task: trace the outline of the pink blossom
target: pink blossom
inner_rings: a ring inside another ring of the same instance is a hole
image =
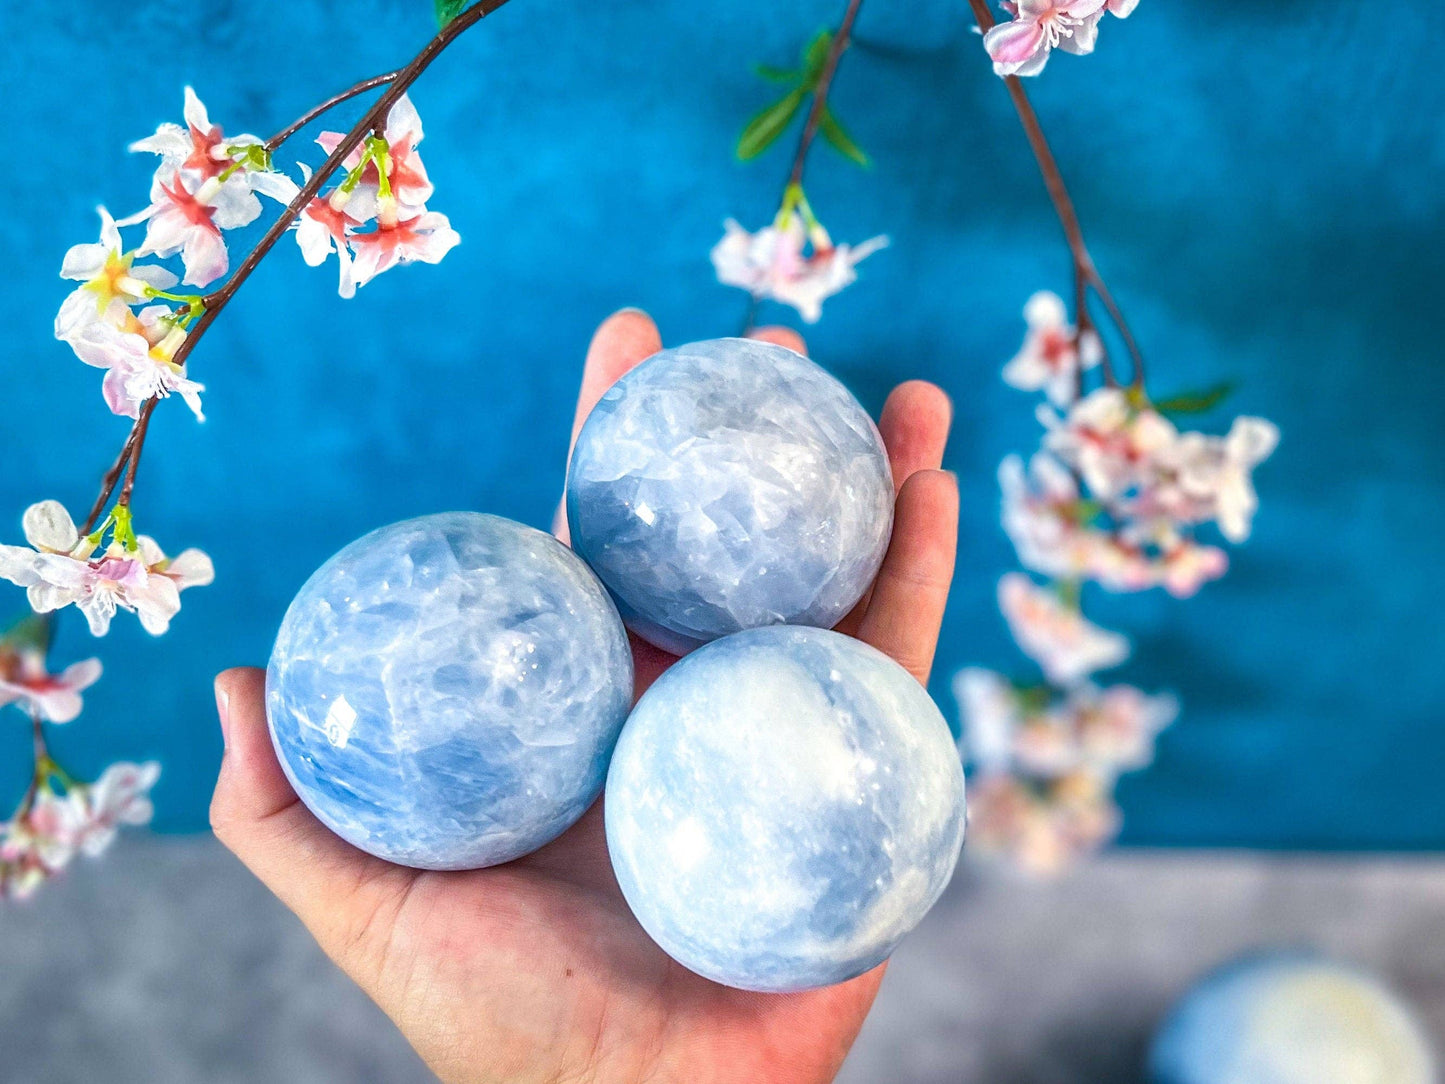
[[[162,123],[154,135],[132,143],[129,149],[135,152],[149,152],[162,156],[161,171],[168,175],[178,170],[186,170],[202,180],[218,178],[234,166],[233,148],[262,145],[262,141],[253,135],[224,136],[220,126],[212,124],[205,106],[190,86],[184,88],[184,126],[171,123]]]
[[[1055,877],[1116,835],[1121,817],[1106,788],[1086,773],[1078,773],[1043,786],[1031,784],[1009,775],[984,776],[971,783],[968,794],[970,847],[975,853],[1007,856],[1022,871],[1040,877]]]
[[[1126,637],[1103,629],[1086,620],[1076,605],[1066,605],[1056,592],[1038,587],[1022,573],[1009,573],[998,584],[998,603],[1020,648],[1040,665],[1048,681],[1057,685],[1072,685],[1092,673],[1118,665],[1128,657],[1130,646]]]
[[[1016,4],[1008,5],[1014,16],[1011,21],[994,25],[984,36],[984,46],[994,62],[994,71],[1001,76],[1033,76],[1042,71],[1052,50],[1058,48],[1080,54],[1093,52],[1098,18],[1106,5],[1106,0],[1017,0]]]
[[[148,208],[122,221],[122,226],[146,221],[148,230],[139,254],[166,257],[180,253],[185,270],[184,283],[203,287],[225,274],[229,266],[227,249],[222,236],[222,229],[246,225],[260,213],[259,203],[246,187],[228,185],[213,177],[194,185],[194,192],[180,171],[167,177],[158,173],[153,181]]]
[[[29,806],[12,820],[0,825],[0,894],[21,899],[31,896],[42,883],[60,872],[70,863],[77,851],[77,836],[84,822],[84,805],[76,791],[60,795],[44,785],[37,790]]]
[[[86,615],[92,635],[105,635],[118,608],[136,613],[143,627],[154,636],[164,633],[180,607],[179,592],[188,587],[209,584],[215,576],[209,558],[199,550],[187,550],[172,561],[149,536],[137,536],[135,549],[128,549],[117,540],[99,551],[97,536],[81,537],[67,511],[57,501],[45,501],[27,508],[23,521],[26,540],[33,549],[16,546],[0,546],[0,577],[26,589],[32,610],[43,614],[74,604]]]
[[[162,160],[153,178],[149,208],[120,222],[120,226],[147,221],[147,231],[140,255],[182,256],[187,284],[203,287],[227,273],[228,255],[221,231],[242,227],[255,220],[262,210],[256,192],[287,203],[298,189],[289,178],[269,168],[270,157],[260,139],[250,135],[228,137],[211,122],[205,107],[190,87],[185,88],[185,126],[163,123],[154,135],[132,144],[131,150],[158,153]]]
[[[314,198],[302,211],[295,225],[296,238],[304,260],[308,266],[320,266],[332,251],[336,253],[340,267],[339,294],[344,298],[354,297],[356,289],[351,252],[349,246],[353,230],[362,223],[351,218],[345,211],[335,209],[327,199]]]
[[[83,812],[75,833],[75,845],[88,856],[96,857],[110,845],[121,825],[144,825],[153,817],[153,806],[148,792],[160,776],[160,765],[155,762],[136,764],[121,762],[110,765],[97,781],[82,788]]]
[[[292,225],[300,251],[306,264],[313,267],[320,266],[333,251],[337,254],[339,265],[339,294],[344,298],[353,298],[356,288],[352,266],[352,255],[349,245],[351,236],[363,223],[353,218],[343,209],[334,207],[330,198],[314,197],[301,211]],[[306,181],[310,180],[312,171],[302,162],[300,168]]]
[[[149,399],[179,394],[198,419],[204,421],[200,396],[205,386],[188,378],[186,365],[178,363],[173,359],[188,334],[172,317],[171,310],[164,306],[150,306],[136,315],[125,309],[120,327],[97,321],[72,339],[72,348],[84,363],[107,370],[102,389],[106,403],[115,414],[137,418],[141,407]]]
[[[1085,761],[1103,772],[1141,770],[1153,761],[1155,740],[1159,733],[1174,722],[1179,713],[1179,701],[1171,694],[1147,694],[1132,685],[1119,684],[1101,690],[1093,686],[1084,686],[1072,691],[1065,705]]]
[[[55,336],[61,340],[71,339],[95,323],[117,324],[123,321],[129,306],[142,303],[153,296],[152,291],[168,289],[179,281],[170,271],[158,266],[134,266],[135,253],[125,253],[116,221],[103,206],[98,209],[102,224],[99,243],[73,245],[64,256],[60,277],[82,282],[65,300],[55,321]]]
[[[417,149],[424,135],[421,119],[409,96],[404,94],[389,110],[384,131],[386,174],[390,196],[398,205],[400,217],[413,218],[423,211],[434,190]],[[346,191],[344,184],[332,197],[334,210],[344,210],[355,221],[366,222],[380,214],[380,174],[374,154],[368,159],[355,186]],[[330,156],[345,138],[342,133],[327,131],[318,136],[317,142]],[[354,172],[361,164],[366,151],[359,145],[344,159],[344,169]]]
[[[1075,398],[1079,372],[1097,366],[1103,358],[1097,337],[1091,333],[1081,342],[1076,344],[1076,329],[1068,323],[1066,309],[1062,300],[1052,292],[1042,291],[1033,295],[1026,304],[1024,314],[1028,328],[1021,351],[1005,366],[1002,376],[1006,383],[1021,390],[1029,391],[1044,390],[1050,401],[1059,406],[1066,406]]]
[[[793,212],[781,228],[775,224],[752,234],[730,219],[725,224],[725,236],[710,253],[720,283],[746,289],[756,298],[774,300],[794,307],[806,322],[813,323],[820,319],[822,302],[856,281],[856,264],[889,243],[883,235],[856,246],[834,245],[821,227],[806,231],[800,214]],[[804,251],[810,243],[814,251],[808,256]]]
[[[1169,450],[1179,436],[1174,426],[1155,410],[1135,407],[1121,388],[1099,388],[1074,404],[1063,418],[1041,406],[1040,419],[1049,430],[1043,445],[1082,477],[1094,497],[1106,503],[1115,500],[1152,479],[1155,458]]]
[[[349,242],[355,256],[352,270],[356,286],[360,287],[381,273],[394,267],[413,262],[438,263],[460,240],[458,233],[452,229],[446,215],[436,212],[423,212],[414,216],[388,223],[384,216],[374,231],[351,235]]]
[[[1072,579],[1087,575],[1101,560],[1100,550],[1110,544],[1106,534],[1089,525],[1090,512],[1072,475],[1052,456],[1037,454],[1029,460],[1027,473],[1019,456],[1008,456],[999,467],[999,479],[1003,494],[1002,523],[1016,549],[1020,562],[1031,570],[1057,579]]]
[[[1026,719],[1018,729],[1014,750],[1018,769],[1029,776],[1053,778],[1085,770],[1104,780],[1113,780],[1120,772],[1142,769],[1152,761],[1155,738],[1159,732],[1175,720],[1179,709],[1177,700],[1171,694],[1149,695],[1130,685],[1117,685],[1103,690],[1088,684],[1073,688],[1064,700]]]
[[[1152,466],[1154,475],[1139,501],[1139,514],[1163,516],[1185,523],[1216,521],[1225,537],[1235,544],[1247,540],[1258,502],[1252,481],[1252,470],[1272,454],[1279,441],[1279,429],[1265,419],[1250,417],[1236,418],[1227,437],[1219,438],[1195,432],[1185,433],[1155,456]]]
[[[168,182],[178,174],[185,175],[192,190],[214,192],[218,186],[227,188],[227,202],[245,202],[249,193],[258,192],[285,203],[295,194],[295,184],[282,174],[270,168],[270,157],[261,139],[249,134],[226,136],[220,126],[212,124],[205,106],[190,87],[185,87],[184,126],[163,122],[154,135],[130,144],[131,151],[156,153],[162,157],[154,180]]]
[[[1204,584],[1223,576],[1228,568],[1228,555],[1221,549],[1182,539],[1162,554],[1158,560],[1158,583],[1177,598],[1189,598],[1198,592]]]
[[[79,852],[95,858],[111,844],[120,826],[147,824],[154,812],[148,793],[160,775],[160,765],[150,762],[143,764],[117,763],[109,766],[95,783],[70,785],[62,794],[53,790],[48,780],[41,780],[29,804],[11,821],[0,825],[0,894],[23,899],[32,894],[43,882],[61,872]]]
[[[38,650],[8,648],[0,643],[0,706],[13,703],[26,712],[53,723],[68,723],[81,714],[83,703],[80,693],[99,680],[102,670],[101,661],[93,658],[71,665],[58,674],[50,674],[46,667],[44,653]]]

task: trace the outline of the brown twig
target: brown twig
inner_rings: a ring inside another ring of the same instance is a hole
[[[116,459],[103,477],[100,492],[84,524],[78,532],[82,535],[89,534],[94,530],[128,463],[140,428],[140,421],[137,417]]]
[[[50,759],[42,721],[38,712],[31,710],[32,732],[33,762],[30,782],[13,819],[18,820],[28,814],[35,800],[42,782],[42,770]]]
[[[1096,267],[1088,250],[1074,204],[1036,113],[1020,78],[1008,75],[1004,81],[1042,174],[1045,185],[1063,229],[1072,258],[1075,283],[1076,328],[1078,337],[1097,332],[1088,310],[1088,297],[1090,290],[1099,298],[1129,352],[1133,366],[1132,387],[1142,390],[1145,378],[1144,360],[1140,348],[1120,309]],[[986,0],[968,0],[979,26],[986,33],[996,23]],[[1118,382],[1106,357],[1104,363],[1104,375],[1107,385],[1116,386]]]
[[[826,110],[829,91],[841,58],[851,41],[852,30],[863,0],[849,0],[845,15],[831,42],[829,53],[820,72],[813,94],[813,100],[794,157],[788,180],[788,187],[801,186],[806,160],[812,143],[816,136]]]
[[[399,77],[404,69],[398,69],[362,81],[317,105],[267,140],[264,145],[267,152],[273,152],[307,125],[335,107],[353,98],[385,84],[392,82]]]
[[[151,417],[158,402],[158,398],[152,398],[141,407],[135,429],[135,437],[129,459],[129,465],[117,504],[129,508],[139,465]]]
[[[509,0],[480,0],[443,27],[408,64],[396,71],[368,79],[325,101],[274,136],[265,145],[270,151],[329,108],[378,86],[388,86],[307,181],[224,285],[202,299],[204,311],[171,360],[176,365],[182,365],[222,310],[347,157],[385,117],[395,103],[442,52],[463,32],[505,4]],[[148,399],[115,461],[102,480],[101,491],[81,533],[93,531],[124,470],[127,478],[119,502],[128,506],[150,419],[158,398]]]

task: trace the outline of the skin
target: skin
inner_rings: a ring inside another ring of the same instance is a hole
[[[833,1080],[876,995],[886,964],[848,983],[796,995],[766,995],[733,990],[700,978],[667,958],[634,920],[614,880],[606,849],[600,800],[572,829],[540,851],[505,866],[469,872],[425,872],[394,866],[352,848],[322,826],[297,798],[274,755],[263,708],[264,671],[244,667],[219,674],[215,690],[226,748],[210,812],[215,833],[303,922],[329,956],[389,1015],[425,1061],[444,1081],[471,1084],[634,1084],[681,1081],[691,1084],[809,1084]],[[926,684],[953,570],[958,514],[957,483],[939,468],[952,414],[946,395],[930,383],[908,382],[893,390],[879,419],[898,490],[894,536],[871,592],[839,628],[885,651]],[[602,323],[589,349],[572,436],[608,386],[663,344],[652,320],[638,310],[623,310]],[[634,640],[639,695],[675,659]],[[767,328],[756,336],[804,352],[802,339],[789,329]]]

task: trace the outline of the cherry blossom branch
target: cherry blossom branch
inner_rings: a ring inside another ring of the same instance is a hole
[[[1077,335],[1081,339],[1086,333],[1097,332],[1087,307],[1088,295],[1091,290],[1100,300],[1128,350],[1133,365],[1132,388],[1143,390],[1145,371],[1142,353],[1122,312],[1097,269],[1088,250],[1072,199],[1037,115],[1019,76],[1005,76],[1004,81],[1042,174],[1045,185],[1064,231],[1072,259],[1074,272]],[[986,0],[968,0],[981,30],[986,33],[996,24]],[[1114,387],[1117,382],[1106,354],[1103,366],[1106,383]]]
[[[408,64],[399,69],[365,80],[326,100],[268,140],[266,150],[273,150],[305,125],[333,107],[376,87],[387,87],[306,182],[223,286],[200,299],[200,316],[170,361],[176,367],[183,366],[198,342],[239,289],[350,154],[382,123],[390,110],[416,80],[456,38],[509,0],[480,0],[447,23]],[[146,401],[115,462],[102,479],[101,491],[80,533],[93,532],[123,473],[126,480],[118,503],[129,506],[140,456],[158,397]]]
[[[834,35],[813,91],[813,99],[793,157],[782,201],[783,206],[789,206],[789,192],[800,192],[808,155],[827,111],[828,95],[843,54],[851,43],[852,32],[863,0],[849,0],[843,19]],[[760,297],[754,294],[750,297],[743,321],[741,336],[746,337],[754,330],[760,306]]]
[[[387,88],[345,136],[323,163],[311,176],[226,283],[203,299],[204,312],[173,358],[174,365],[182,365],[202,336],[250,275],[349,155],[384,118],[415,81],[460,34],[505,4],[509,0],[480,0],[446,25],[417,55],[388,81]]]
[[[335,107],[371,90],[395,81],[403,73],[404,69],[398,69],[362,81],[317,105],[267,140],[263,146],[269,152],[273,152],[307,125]]]
[[[833,79],[843,54],[851,43],[852,30],[863,0],[850,0],[843,19],[833,37],[827,57],[819,74],[810,110],[807,116],[794,157],[787,184],[787,188],[800,187],[809,150],[817,134],[827,107],[827,100]]]

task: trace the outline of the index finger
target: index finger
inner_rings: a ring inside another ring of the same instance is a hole
[[[659,332],[653,320],[641,309],[627,308],[614,313],[599,326],[589,345],[569,446],[569,454],[586,419],[606,391],[631,369],[663,348]]]

